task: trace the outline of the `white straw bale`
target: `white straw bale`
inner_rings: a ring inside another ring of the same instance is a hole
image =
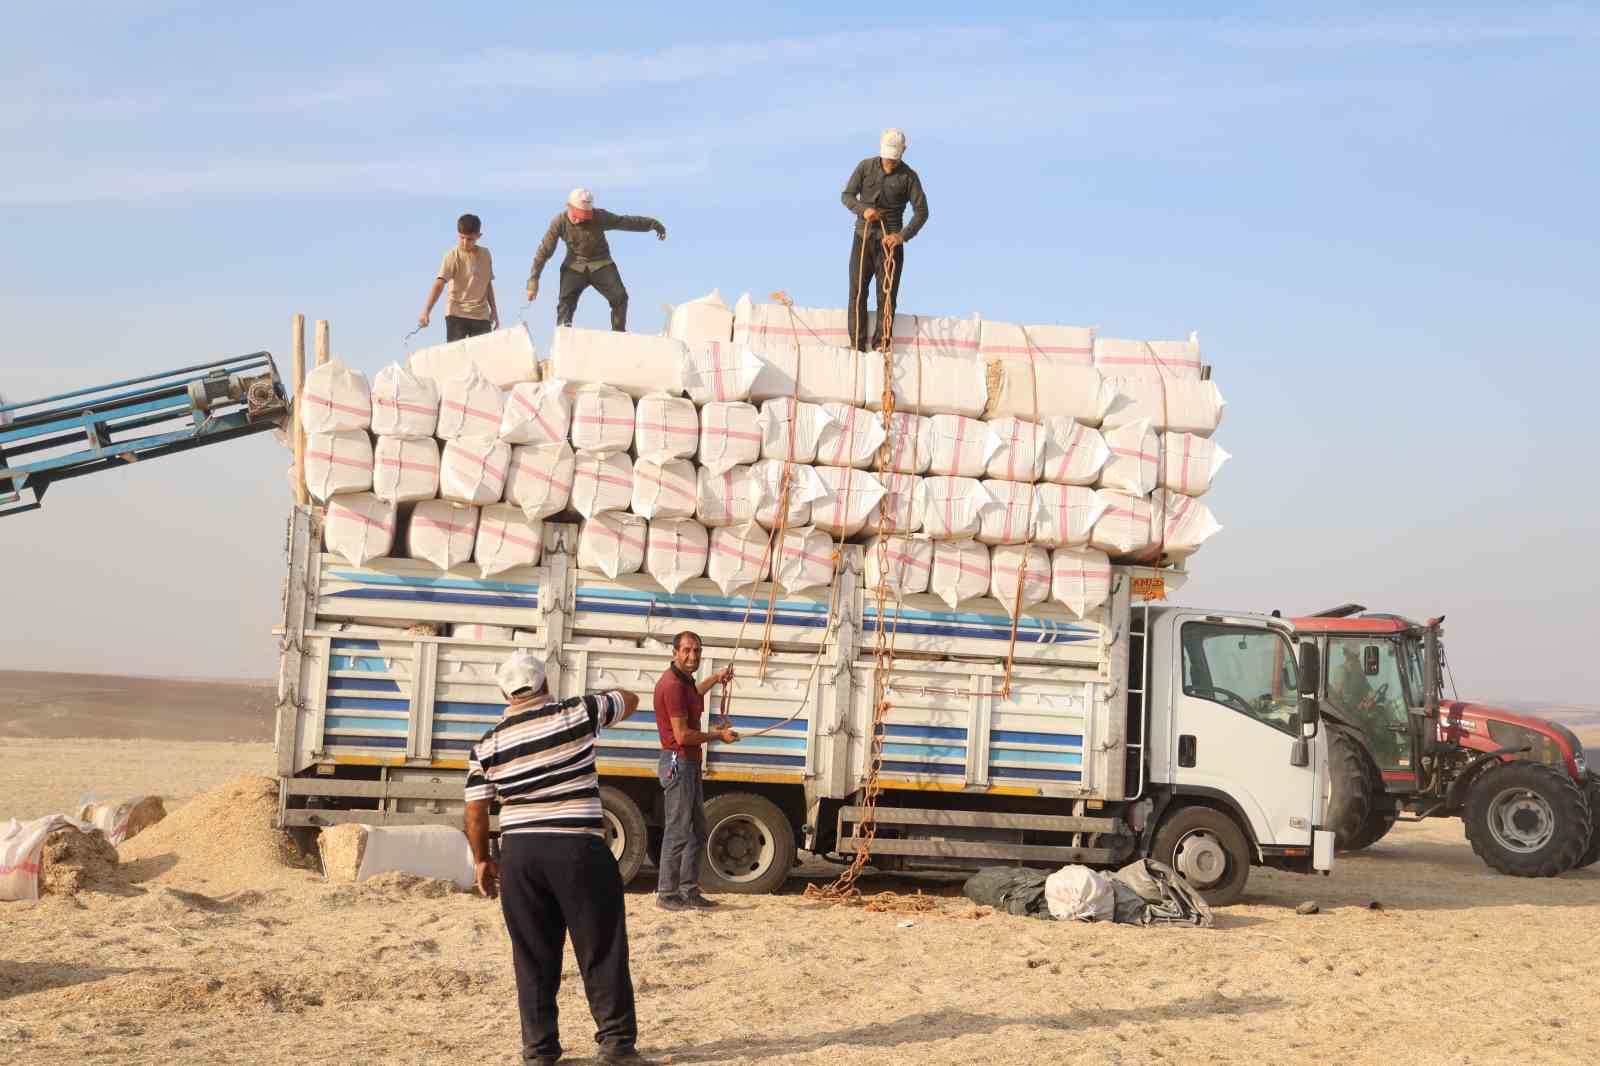
[[[711,532],[707,575],[726,596],[733,596],[739,589],[767,580],[770,573],[771,557],[768,532],[753,524],[715,528]]]
[[[798,344],[824,345],[845,348],[851,343],[846,309],[830,309],[754,303],[746,293],[735,303],[732,339],[736,345],[741,345],[763,356],[790,351]]]
[[[1108,505],[1105,497],[1090,488],[1079,486],[1065,486],[1046,483],[1038,485],[1037,512],[1035,541],[1045,547],[1073,547],[1087,544],[1096,523]]]
[[[439,412],[440,396],[437,384],[431,379],[418,377],[400,363],[393,363],[378,371],[373,380],[371,390],[372,417],[371,430],[375,435],[411,439],[431,438],[436,431]]]
[[[1115,387],[1094,368],[1038,361],[1022,362],[1000,359],[987,364],[987,402],[984,415],[990,418],[1011,416],[1040,421],[1051,416],[1065,416],[1092,426],[1099,426],[1117,397]]]
[[[443,388],[443,383],[472,369],[498,388],[509,388],[519,383],[537,380],[539,376],[536,350],[526,325],[519,323],[465,339],[419,349],[409,357],[410,370],[419,377],[434,380]]]
[[[633,500],[634,473],[632,460],[624,453],[600,454],[580,451],[575,458],[571,506],[587,519],[607,511],[627,511]]]
[[[1100,472],[1111,456],[1101,431],[1064,416],[1052,416],[1046,420],[1046,436],[1041,475],[1044,480],[1063,485],[1092,485],[1098,480]]]
[[[373,449],[370,437],[365,429],[339,432],[307,434],[305,448],[305,478],[308,491],[318,502],[325,502],[335,495],[370,491],[373,487]]]
[[[1040,502],[1038,487],[1034,483],[1002,480],[987,480],[982,483],[991,498],[991,504],[981,510],[977,539],[990,546],[1020,544],[1031,538]]]
[[[569,384],[558,380],[518,383],[507,393],[499,431],[500,438],[512,444],[544,444],[567,440],[570,432],[573,398]]]
[[[998,441],[998,446],[989,459],[985,471],[989,478],[1014,481],[1036,481],[1041,477],[1044,454],[1049,431],[1037,423],[1012,417],[991,420],[987,425]]]
[[[635,422],[634,400],[621,390],[602,384],[585,384],[577,388],[574,395],[570,437],[574,449],[580,452],[608,453],[628,451],[632,445]]]
[[[977,317],[931,316],[897,313],[893,321],[893,349],[896,355],[921,353],[926,356],[953,356],[973,360],[980,348],[982,320]]]
[[[935,539],[966,539],[976,537],[979,530],[981,511],[993,501],[978,479],[963,477],[931,476],[923,479],[918,487],[923,532]]]
[[[1042,602],[1050,595],[1052,574],[1049,553],[1043,548],[1036,545],[1006,545],[991,548],[991,570],[990,593],[1001,605],[1008,615],[1015,616],[1019,608],[1023,610]],[[1018,580],[1022,582],[1020,605],[1018,601]]]
[[[664,331],[665,335],[682,343],[691,350],[700,349],[717,344],[726,344],[730,341],[733,329],[734,313],[721,296],[719,290],[714,289],[706,295],[670,307]]]
[[[702,405],[715,402],[747,401],[763,364],[756,354],[724,340],[688,346],[685,353],[682,374],[684,390],[695,403]]]
[[[635,400],[655,391],[676,395],[683,391],[682,368],[686,347],[682,341],[669,337],[564,326],[557,326],[543,376],[580,384],[600,384],[619,389]]]
[[[931,417],[932,454],[928,471],[932,474],[973,478],[982,476],[986,471],[989,461],[1001,445],[1000,439],[987,424],[976,419],[954,414],[936,414]]]
[[[1092,549],[1060,548],[1053,552],[1051,558],[1051,599],[1065,607],[1079,618],[1085,617],[1089,611],[1106,603],[1110,593],[1111,566],[1109,558],[1104,552]]]
[[[580,569],[600,572],[613,580],[622,575],[638,572],[643,564],[646,547],[647,524],[645,519],[625,512],[609,511],[592,516],[582,524],[579,538],[578,565]]]
[[[990,548],[972,539],[933,541],[933,553],[929,584],[929,591],[938,596],[952,608],[964,601],[988,595],[991,579]]]
[[[1141,419],[1127,425],[1104,429],[1102,433],[1110,453],[1110,458],[1101,470],[1098,482],[1100,487],[1137,496],[1147,495],[1158,486],[1160,473],[1160,438],[1147,420]]]
[[[863,529],[885,494],[883,484],[869,472],[846,467],[817,466],[812,468],[827,492],[811,505],[811,523],[826,534],[843,538],[854,536]]]
[[[533,566],[539,564],[542,548],[542,522],[527,517],[515,504],[499,503],[484,507],[481,512],[474,548],[474,560],[485,578],[519,566]]]
[[[662,462],[641,458],[633,464],[631,508],[633,512],[648,519],[684,519],[694,516],[697,504],[697,475],[693,464],[684,458]]]
[[[812,467],[798,463],[786,464],[779,460],[763,459],[749,468],[751,482],[756,491],[755,521],[769,530],[779,524],[780,504],[786,471],[788,479],[787,506],[782,524],[796,527],[811,524],[812,504],[827,495],[828,489]]]
[[[1106,507],[1096,522],[1090,538],[1090,546],[1105,552],[1114,559],[1133,558],[1147,553],[1156,545],[1159,535],[1150,500],[1102,488],[1096,492]]]
[[[904,536],[873,537],[865,546],[865,581],[869,593],[881,584],[888,591],[896,595],[913,595],[928,591],[933,561],[934,542],[924,538]]]
[[[700,410],[700,432],[697,462],[705,469],[720,474],[735,466],[751,464],[761,458],[762,430],[758,409],[750,403],[735,401],[706,403]]]
[[[350,564],[360,568],[373,559],[387,556],[394,550],[397,514],[397,507],[367,492],[333,497],[328,503],[324,525],[324,539],[327,550],[342,557]]]
[[[696,517],[699,522],[710,527],[747,524],[755,520],[758,489],[752,478],[750,465],[738,465],[716,473],[705,467],[697,470],[697,494]]]
[[[819,435],[816,462],[827,466],[869,468],[874,464],[885,436],[881,415],[862,408],[840,403],[826,403],[822,406],[831,419]]]
[[[369,429],[372,420],[371,391],[365,375],[348,367],[337,359],[332,359],[307,372],[299,402],[299,415],[302,426],[308,434],[331,433]]]
[[[896,410],[890,417],[886,430],[888,449],[888,469],[897,473],[924,474],[928,472],[933,458],[933,433],[932,420],[927,416]]]
[[[1140,377],[1161,376],[1194,380],[1201,380],[1203,364],[1197,335],[1185,341],[1150,341],[1097,337],[1094,344],[1094,365],[1107,375],[1117,377]]]
[[[640,399],[636,406],[634,442],[637,458],[663,462],[675,459],[692,459],[696,453],[700,434],[699,417],[695,404],[687,398],[659,393],[652,393]]]
[[[440,408],[436,435],[446,440],[462,437],[494,437],[499,433],[505,399],[500,387],[478,370],[476,364],[468,363],[459,373],[440,382]]]
[[[776,561],[773,567],[773,578],[778,585],[791,594],[815,587],[831,585],[835,577],[836,570],[833,541],[827,533],[814,527],[800,527],[785,530],[775,547]]]
[[[863,353],[850,348],[827,346],[811,341],[796,348],[790,347],[764,353],[759,356],[760,368],[751,386],[750,395],[754,401],[761,402],[777,398],[793,398],[812,403],[836,402],[864,407],[874,395],[882,397],[882,356],[876,353]]]
[[[372,481],[374,494],[381,499],[392,503],[415,502],[435,498],[439,489],[441,457],[438,442],[431,437],[413,438],[383,436],[378,438],[373,451]]]
[[[1191,434],[1167,432],[1162,437],[1163,461],[1161,483],[1163,487],[1188,496],[1202,496],[1209,491],[1213,479],[1230,455],[1214,441]]]
[[[762,433],[762,456],[770,460],[789,460],[799,463],[812,463],[815,459],[821,432],[831,420],[824,408],[814,403],[798,402],[788,397],[766,400],[760,408],[760,422]]]
[[[408,524],[407,557],[428,562],[443,571],[465,564],[472,558],[480,512],[478,507],[441,499],[416,503]]]
[[[542,519],[558,514],[568,506],[575,476],[575,455],[568,443],[563,440],[541,444],[516,446],[512,450],[505,490],[505,500],[519,507],[529,519]]]
[[[690,519],[651,520],[648,524],[645,570],[669,592],[676,592],[684,583],[705,574],[709,552],[709,533],[705,527]]]
[[[907,534],[918,532],[922,527],[922,515],[918,492],[922,479],[912,474],[888,473],[876,475],[885,492],[878,504],[867,517],[865,527],[868,532]]]
[[[516,632],[513,627],[471,623],[458,623],[450,625],[450,636],[458,639],[478,641],[513,641]]]
[[[1210,437],[1220,425],[1226,402],[1213,381],[1152,376],[1112,378],[1106,380],[1114,392],[1114,401],[1103,418],[1103,429],[1109,429],[1147,419],[1154,430],[1192,433],[1202,437]]]
[[[1026,363],[1029,359],[1065,365],[1092,367],[1094,362],[1094,327],[1058,325],[1038,325],[1024,326],[985,319],[980,330],[979,357],[985,361],[1000,359]]]
[[[464,436],[447,441],[443,450],[440,467],[440,497],[458,503],[480,505],[496,502],[503,498],[510,464],[510,445],[492,436]]]

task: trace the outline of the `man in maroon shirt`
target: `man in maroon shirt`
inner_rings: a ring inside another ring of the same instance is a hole
[[[731,666],[698,683],[694,678],[701,659],[702,642],[698,635],[686,630],[674,637],[673,662],[655,685],[653,703],[662,748],[657,774],[664,790],[665,821],[658,876],[658,906],[670,911],[711,908],[717,905],[703,895],[697,883],[707,832],[703,807],[702,746],[717,738],[729,744],[738,740],[738,734],[730,727],[702,731],[705,694],[717,684],[728,685],[734,672]]]

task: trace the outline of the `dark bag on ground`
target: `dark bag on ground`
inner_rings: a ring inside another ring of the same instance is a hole
[[[962,893],[976,904],[992,907],[1010,914],[1053,920],[1048,910],[1044,894],[1047,872],[1018,867],[987,867],[980,870],[965,882]]]

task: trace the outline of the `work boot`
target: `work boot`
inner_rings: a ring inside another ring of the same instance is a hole
[[[683,895],[683,901],[689,907],[695,909],[712,909],[718,907],[718,903],[707,898],[697,886],[686,891]]]
[[[626,1047],[601,1047],[598,1060],[603,1063],[623,1063],[629,1066],[649,1066],[651,1061],[640,1054],[634,1046]]]
[[[658,908],[667,911],[677,912],[691,909],[691,904],[681,896],[676,894],[658,894],[656,900]]]

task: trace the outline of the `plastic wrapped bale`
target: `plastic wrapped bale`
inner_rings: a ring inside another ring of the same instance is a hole
[[[461,830],[446,826],[373,826],[362,824],[347,824],[325,828],[318,835],[319,856],[326,880],[337,882],[359,882],[387,873],[399,873],[453,883],[461,891],[471,888],[476,878],[469,844]]]
[[[575,459],[571,506],[587,519],[606,511],[627,511],[633,498],[633,463],[625,453],[600,454],[580,452]]]
[[[1058,920],[1095,921],[1113,921],[1115,913],[1115,896],[1113,879],[1107,874],[1079,865],[1067,865],[1048,875],[1045,884],[1045,896],[1049,913]]]
[[[633,466],[631,509],[634,513],[651,520],[660,519],[689,518],[694,515],[697,504],[697,475],[693,464],[683,458],[662,463],[640,458]]]
[[[482,505],[501,500],[510,463],[510,446],[494,437],[459,437],[446,442],[441,456],[440,477],[440,497],[457,503]]]
[[[1197,334],[1192,336],[1186,341],[1150,341],[1097,337],[1094,344],[1094,365],[1109,377],[1140,377],[1163,376],[1176,379],[1201,380],[1203,365]]]
[[[976,419],[954,414],[935,414],[930,418],[932,450],[929,468],[930,474],[974,478],[984,475],[991,459],[1001,444],[999,437],[989,429],[988,425]]]
[[[762,456],[770,460],[789,460],[799,463],[812,463],[815,459],[821,432],[831,420],[826,411],[818,404],[795,401],[791,398],[786,397],[766,401],[761,406],[759,419],[762,433]]]
[[[575,454],[565,440],[536,445],[523,445],[512,448],[505,490],[505,501],[517,505],[529,519],[541,519],[558,514],[568,506],[575,476]]]
[[[709,534],[706,528],[691,519],[650,520],[647,527],[645,571],[669,592],[676,592],[685,582],[705,575],[709,550]]]
[[[847,348],[851,342],[846,310],[754,303],[746,293],[735,303],[732,341],[763,356],[790,351],[797,345],[820,345]]]
[[[565,381],[551,380],[518,384],[507,393],[499,430],[500,439],[512,444],[544,444],[567,440],[570,431],[573,402],[572,391]]]
[[[934,555],[934,541],[906,536],[873,537],[865,546],[865,582],[869,593],[881,585],[888,591],[896,595],[914,595],[928,591]]]
[[[988,460],[985,472],[990,479],[1029,482],[1040,480],[1042,473],[1043,459],[1047,440],[1051,434],[1048,428],[1024,419],[1007,417],[990,421],[987,425],[999,444]]]
[[[721,474],[733,467],[753,463],[761,458],[762,430],[758,409],[749,403],[731,401],[708,403],[700,410],[699,464],[714,474]]]
[[[1208,492],[1214,478],[1230,455],[1215,442],[1192,434],[1170,432],[1163,435],[1162,446],[1163,457],[1161,483],[1163,487],[1188,496],[1202,496]]]
[[[833,541],[827,533],[815,527],[800,527],[785,530],[775,548],[776,559],[772,571],[775,582],[791,595],[810,588],[832,585],[836,574]]]
[[[862,408],[840,403],[827,403],[822,406],[831,419],[819,435],[816,462],[827,466],[842,467],[869,468],[874,464],[885,437],[881,416]]]
[[[308,434],[324,434],[368,429],[371,425],[372,413],[370,384],[364,374],[349,368],[336,359],[312,368],[306,376],[299,402],[299,415],[302,426]]]
[[[987,364],[987,402],[984,414],[991,419],[1008,416],[1036,420],[1057,416],[1069,417],[1091,426],[1099,426],[1117,398],[1116,388],[1096,369],[1066,364],[993,360]]]
[[[475,545],[480,509],[476,506],[461,504],[442,499],[417,503],[408,522],[407,554],[410,558],[428,562],[443,571],[470,562]]]
[[[980,348],[981,342],[982,320],[976,316],[962,318],[951,316],[931,316],[901,313],[894,316],[893,327],[893,350],[896,355],[934,355],[963,357],[971,361]]]
[[[922,529],[922,516],[918,490],[923,479],[911,474],[890,473],[876,475],[884,490],[884,494],[865,522],[866,531],[890,534],[912,534]]]
[[[933,426],[929,416],[897,411],[890,415],[886,429],[888,447],[887,456],[887,468],[893,472],[920,475],[928,472],[933,458]]]
[[[980,528],[982,510],[993,501],[978,479],[963,477],[931,476],[923,479],[918,487],[922,530],[934,539],[962,539],[975,538]]]
[[[499,503],[484,507],[479,520],[473,556],[482,575],[486,578],[519,566],[533,566],[539,564],[542,548],[542,522],[527,517],[520,508],[512,504]]]
[[[770,574],[771,556],[768,532],[753,524],[722,527],[711,530],[709,541],[709,556],[707,574],[725,595],[731,596],[741,589],[767,580]]]
[[[1081,546],[1088,543],[1095,525],[1107,506],[1105,499],[1094,490],[1079,486],[1064,486],[1045,483],[1037,487],[1037,517],[1035,529],[1035,542],[1046,548],[1060,548]]]
[[[705,467],[698,468],[696,517],[699,522],[709,527],[747,524],[755,519],[757,494],[758,490],[752,478],[750,466],[736,466],[715,474]]]
[[[990,546],[1022,544],[1031,538],[1041,502],[1040,487],[1028,482],[989,480],[982,483],[991,498],[991,504],[980,511],[977,540]]]
[[[1158,534],[1150,501],[1144,498],[1102,489],[1096,491],[1105,508],[1096,522],[1090,538],[1090,546],[1105,552],[1115,560],[1144,556],[1156,545]]]
[[[762,460],[750,466],[749,475],[755,494],[754,520],[768,530],[780,524],[780,504],[786,467],[789,479],[787,503],[781,523],[788,528],[810,525],[813,503],[824,498],[829,490],[812,467],[796,463],[786,464],[778,460]]]
[[[780,398],[797,398],[803,402],[820,403],[835,402],[864,407],[874,394],[882,395],[882,357],[875,353],[865,353],[842,347],[823,346],[813,341],[797,348],[790,347],[758,355],[761,367],[750,389],[751,398],[757,402]]]
[[[461,437],[496,437],[503,415],[505,397],[501,389],[479,371],[475,365],[469,364],[457,375],[440,382],[440,409],[436,434],[447,441]]]
[[[612,453],[628,451],[632,445],[635,422],[634,400],[619,389],[599,384],[588,384],[577,387],[574,396],[570,436],[573,447],[580,452]]]
[[[690,459],[696,454],[700,432],[699,417],[695,405],[691,400],[662,393],[652,393],[640,399],[636,406],[634,441],[636,454],[641,459],[663,462],[675,459]]]
[[[636,400],[654,391],[675,395],[683,392],[682,367],[686,346],[675,338],[558,325],[555,331],[544,377],[582,384],[598,384],[619,389]]]
[[[707,295],[669,307],[664,332],[666,336],[681,342],[692,350],[715,344],[727,344],[732,336],[734,313],[721,296],[719,290],[714,289]]]
[[[986,400],[986,370],[973,354],[945,354],[896,350],[891,366],[894,409],[921,414],[943,413],[974,417],[983,414]],[[882,410],[884,389],[879,388],[868,392],[865,405],[875,410]]]
[[[325,502],[335,495],[370,491],[373,487],[373,448],[371,439],[365,429],[331,433],[307,434],[305,449],[305,477],[308,491],[318,502]]]
[[[536,349],[526,326],[520,323],[473,337],[420,349],[409,357],[411,372],[422,378],[432,379],[441,385],[471,368],[498,388],[509,388],[519,383],[537,380],[539,376]]]
[[[397,515],[397,507],[369,493],[359,493],[333,497],[328,503],[324,525],[324,542],[328,551],[338,555],[354,566],[364,566],[373,559],[388,556],[394,550]]]
[[[450,634],[452,638],[477,641],[502,641],[509,642],[514,639],[515,631],[512,627],[470,623],[458,623],[450,626]]]
[[[638,516],[618,511],[609,511],[592,516],[582,524],[579,539],[578,564],[581,569],[599,572],[614,580],[620,576],[638,572],[643,564],[646,546],[647,521]]]
[[[83,891],[116,887],[116,872],[119,861],[116,849],[99,829],[64,823],[51,830],[44,838],[38,859],[38,885],[40,893],[61,896],[74,896]]]
[[[929,583],[929,591],[954,608],[961,602],[988,594],[992,578],[990,548],[972,539],[934,541]]]
[[[104,835],[108,843],[115,847],[166,818],[166,809],[160,796],[136,796],[119,802],[89,802],[82,805],[77,814],[78,820],[92,825]]]
[[[1103,419],[1103,431],[1147,419],[1154,430],[1193,433],[1202,437],[1210,437],[1220,424],[1226,403],[1214,382],[1152,376],[1147,378],[1131,377],[1107,379],[1114,392],[1114,401]]]
[[[1104,552],[1092,549],[1060,548],[1051,553],[1051,599],[1082,619],[1092,610],[1106,603],[1110,593],[1111,567],[1109,558]]]
[[[1126,425],[1103,430],[1103,437],[1111,455],[1101,471],[1098,483],[1100,487],[1132,495],[1143,496],[1153,492],[1159,483],[1160,471],[1160,439],[1147,420],[1142,419]]]
[[[408,439],[431,438],[436,431],[439,413],[440,397],[438,386],[433,380],[416,376],[401,363],[393,363],[378,371],[372,382],[371,391],[372,416],[371,429],[375,435]]]
[[[819,466],[812,468],[826,490],[825,495],[813,502],[811,509],[811,523],[826,534],[842,538],[854,536],[863,530],[885,494],[884,486],[876,477],[866,471],[849,468]]]
[[[1171,492],[1163,489],[1156,492],[1153,498],[1153,509],[1164,533],[1160,545],[1161,562],[1172,562],[1182,560],[1197,551],[1211,537],[1223,528],[1206,505],[1194,497]]]
[[[763,365],[759,355],[731,343],[714,341],[698,345],[690,345],[685,352],[682,374],[684,390],[695,403],[702,405],[717,402],[747,401],[750,397],[751,390]]]
[[[1064,416],[1053,416],[1046,420],[1046,436],[1041,475],[1044,480],[1061,485],[1094,485],[1111,454],[1101,431]]]
[[[990,593],[1010,615],[1045,601],[1050,594],[1052,573],[1049,554],[1045,549],[1036,545],[1005,545],[992,548],[990,558]],[[1018,599],[1018,583],[1020,579],[1021,583],[1020,603]]]
[[[436,498],[439,488],[441,459],[438,443],[432,438],[385,437],[378,438],[373,451],[372,481],[374,496],[392,503],[415,502]]]
[[[1025,363],[1032,360],[1062,365],[1093,367],[1095,327],[1060,325],[1036,325],[1024,326],[985,319],[981,324],[978,356],[984,361],[1005,360]]]

